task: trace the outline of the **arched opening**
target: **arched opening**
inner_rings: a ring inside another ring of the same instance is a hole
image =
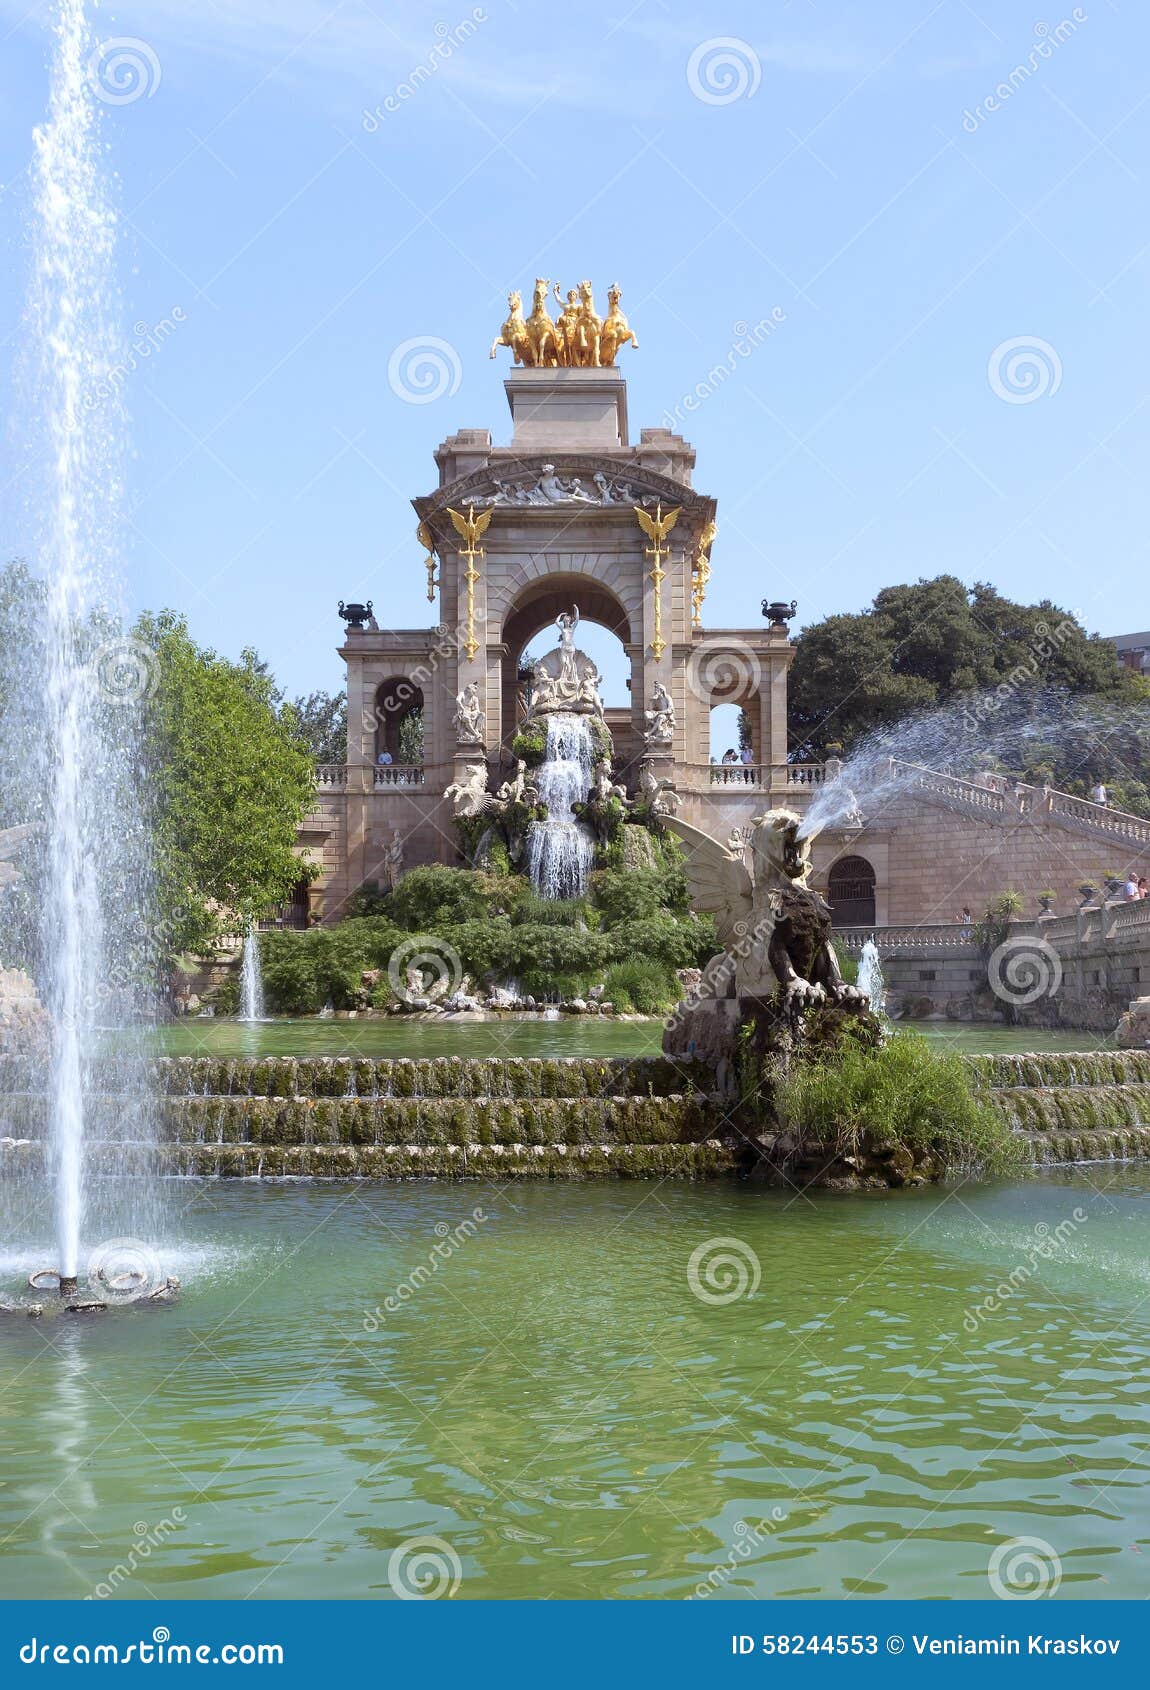
[[[628,616],[614,594],[586,575],[550,576],[524,589],[504,619],[502,641],[504,649],[502,695],[503,744],[505,751],[528,710],[531,686],[530,665],[557,643],[556,618],[576,605],[580,614],[575,643],[594,661],[603,678],[601,695],[615,750],[615,769],[621,773],[638,754],[640,743],[633,728],[633,708],[630,691],[633,660],[629,649],[631,632]]]
[[[872,866],[864,857],[852,855],[840,859],[831,867],[828,878],[828,898],[834,927],[874,926],[876,911],[875,895],[876,877]]]
[[[374,761],[379,766],[417,766],[423,763],[423,711],[424,699],[422,689],[407,677],[391,677],[380,683],[376,690],[374,704]]]
[[[718,779],[724,782],[749,779],[748,768],[754,761],[749,713],[741,704],[729,702],[716,702],[709,707],[709,761],[719,769]]]

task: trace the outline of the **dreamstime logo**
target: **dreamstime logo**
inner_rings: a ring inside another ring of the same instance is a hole
[[[163,76],[160,61],[152,46],[137,38],[123,37],[109,39],[99,43],[88,61],[88,78],[96,97],[106,104],[121,106],[133,103],[141,98],[152,98],[159,86]]]
[[[1043,61],[1049,59],[1057,48],[1076,33],[1078,28],[1088,20],[1088,14],[1077,5],[1069,18],[1063,18],[1053,27],[1042,20],[1033,25],[1034,42],[1023,59],[1013,67],[1006,78],[998,83],[994,90],[971,108],[964,109],[962,123],[963,130],[972,134],[1017,93],[1039,69]]]
[[[422,999],[441,997],[459,989],[463,978],[463,965],[459,953],[446,941],[436,935],[416,935],[402,942],[392,953],[387,970],[390,985],[395,998],[410,1005]]]
[[[761,1279],[761,1266],[756,1253],[745,1241],[734,1237],[718,1236],[705,1241],[692,1252],[687,1269],[687,1281],[692,1292],[703,1303],[714,1306],[724,1306],[753,1294],[758,1289]]]
[[[1047,940],[1033,936],[1020,935],[1005,940],[995,948],[988,961],[988,977],[992,992],[1002,1001],[1014,1007],[1025,1007],[1044,997],[1052,997],[1057,994],[1062,982],[1062,964],[1058,953]]]
[[[693,95],[703,103],[716,106],[729,105],[743,98],[752,99],[760,85],[762,72],[761,61],[752,46],[741,38],[716,37],[699,44],[691,53],[686,70],[687,83]]]
[[[158,682],[156,653],[144,643],[128,636],[121,636],[106,642],[95,651],[90,665],[99,693],[104,700],[116,705],[136,704],[153,693]]]
[[[761,683],[762,669],[758,656],[750,646],[731,640],[707,639],[691,651],[687,668],[688,684],[699,699],[707,705],[724,698],[736,703],[740,698],[757,692]]]
[[[990,354],[987,368],[988,382],[994,394],[1005,402],[1016,405],[1028,404],[1047,396],[1053,396],[1061,386],[1063,370],[1059,355],[1050,343],[1038,337],[1017,336],[1000,343]]]
[[[1026,1290],[1041,1271],[1043,1265],[1055,1260],[1069,1245],[1078,1230],[1088,1219],[1088,1212],[1077,1206],[1070,1216],[1059,1222],[1053,1229],[1044,1221],[1037,1222],[1032,1229],[1029,1248],[1024,1259],[1017,1262],[1006,1277],[977,1304],[964,1311],[963,1329],[973,1337],[988,1319],[1002,1312],[1004,1305]]]
[[[372,1333],[379,1331],[387,1316],[395,1314],[417,1293],[464,1244],[476,1235],[479,1226],[490,1217],[478,1206],[473,1209],[471,1217],[453,1227],[446,1221],[437,1222],[434,1229],[437,1239],[425,1261],[417,1265],[374,1310],[365,1312],[362,1325],[365,1331]]]
[[[991,1555],[988,1568],[988,1577],[991,1588],[999,1598],[1030,1600],[1054,1595],[1061,1583],[1062,1569],[1060,1557],[1052,1545],[1038,1537],[1019,1537],[998,1545]]]
[[[732,340],[725,355],[700,378],[689,391],[681,395],[677,403],[664,411],[662,426],[671,429],[683,425],[687,417],[697,411],[703,403],[717,392],[738,370],[742,361],[746,360],[787,320],[785,310],[776,304],[769,314],[752,325],[741,319],[732,323]]]
[[[392,352],[388,362],[388,384],[397,397],[409,404],[428,404],[444,397],[452,397],[458,390],[462,376],[462,365],[458,352],[449,342],[435,336],[416,336],[401,343]]]
[[[406,1540],[392,1551],[388,1563],[388,1580],[396,1596],[405,1600],[431,1600],[454,1596],[462,1580],[462,1566],[459,1556],[450,1544],[436,1536],[424,1536]]]
[[[142,1520],[135,1521],[132,1528],[135,1540],[124,1559],[116,1563],[93,1589],[88,1599],[105,1600],[113,1596],[120,1585],[130,1580],[141,1567],[146,1564],[155,1550],[161,1548],[167,1537],[183,1527],[187,1519],[185,1511],[178,1505],[173,1507],[170,1516],[166,1516],[154,1525]]]
[[[735,1521],[731,1547],[724,1561],[709,1571],[705,1580],[699,1583],[688,1599],[705,1599],[728,1582],[751,1556],[756,1548],[760,1547],[787,1518],[783,1508],[776,1506],[771,1511],[769,1519],[763,1518],[754,1524],[742,1519]]]
[[[111,1301],[125,1303],[147,1296],[165,1283],[159,1260],[151,1246],[133,1238],[118,1238],[98,1244],[88,1259],[88,1277],[90,1288]]]
[[[1043,667],[1072,635],[1078,631],[1079,624],[1075,616],[1063,618],[1053,629],[1047,622],[1041,620],[1035,624],[1027,661],[1019,664],[992,690],[970,697],[970,701],[964,705],[962,720],[964,729],[969,733],[981,732],[987,718],[997,713],[1025,686],[1033,683],[1039,678]]]
[[[488,21],[489,14],[482,7],[476,6],[469,15],[452,27],[442,20],[435,24],[436,40],[429,49],[424,59],[412,67],[405,79],[373,109],[364,108],[361,125],[368,134],[376,133],[387,117],[399,111],[405,102],[415,97],[425,83],[434,77],[443,64],[449,61],[457,50],[468,42],[479,26]]]

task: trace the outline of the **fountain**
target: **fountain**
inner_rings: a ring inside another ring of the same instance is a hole
[[[874,1016],[882,1016],[884,1012],[885,992],[885,983],[878,949],[874,939],[870,938],[865,942],[860,956],[857,973],[857,988],[869,1001],[871,1011]]]
[[[263,1022],[266,1018],[258,935],[254,922],[249,928],[244,940],[241,969],[241,992],[239,1020],[246,1023]]]
[[[590,827],[575,818],[574,805],[585,801],[592,785],[595,751],[587,719],[558,711],[547,716],[545,757],[536,775],[540,798],[547,807],[547,819],[531,823],[527,845],[527,870],[536,892],[545,899],[571,899],[583,895],[594,859],[595,839]]]
[[[151,924],[147,916],[146,819],[136,786],[141,729],[137,718],[150,654],[122,635],[113,575],[123,427],[106,378],[119,350],[113,324],[115,217],[102,179],[97,115],[89,69],[95,45],[82,0],[59,0],[47,119],[35,132],[32,214],[33,271],[27,320],[29,415],[38,434],[41,583],[34,586],[35,650],[18,653],[23,675],[31,668],[41,729],[32,744],[9,746],[6,762],[37,788],[36,832],[43,844],[29,876],[40,930],[17,936],[32,956],[50,1026],[44,1085],[57,1266],[50,1273],[64,1298],[77,1291],[84,1256],[109,1238],[154,1224],[154,1184],[138,1180],[100,1182],[100,1191],[86,1189],[86,1144],[96,1137],[118,1140],[118,1173],[143,1173],[151,1128],[144,1097],[131,1094],[103,1102],[92,1095],[92,1065],[100,1039],[138,1022],[137,998],[147,985]],[[124,1074],[142,1065],[123,1062]]]

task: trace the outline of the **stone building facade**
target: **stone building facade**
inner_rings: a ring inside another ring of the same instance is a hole
[[[644,428],[630,440],[625,378],[609,368],[512,368],[504,384],[512,422],[509,443],[498,446],[487,429],[459,429],[436,448],[437,485],[413,501],[435,617],[425,628],[383,628],[369,606],[349,607],[341,655],[347,668],[348,763],[318,769],[315,804],[300,830],[299,856],[319,871],[282,918],[296,925],[339,920],[360,887],[386,887],[413,865],[459,861],[451,793],[483,767],[492,791],[512,770],[511,743],[527,709],[519,660],[532,640],[571,609],[617,634],[629,664],[629,704],[606,713],[614,744],[614,774],[634,792],[643,769],[674,786],[680,816],[724,842],[766,808],[784,805],[803,812],[835,773],[834,766],[788,762],[787,675],[794,653],[786,628],[793,606],[764,604],[765,622],[756,627],[708,628],[702,620],[717,517],[715,500],[694,486],[695,450],[664,428]],[[1060,793],[1006,792],[907,764],[849,819],[820,833],[814,847],[815,879],[845,929],[951,922],[967,907],[977,916],[1001,891],[1017,890],[1034,915],[1039,892],[1053,891],[1058,914],[1078,907],[1085,883],[1150,868],[1150,824]],[[733,766],[710,761],[710,712],[721,703],[741,706],[749,724],[751,761]],[[404,761],[404,722],[422,713],[422,756]]]

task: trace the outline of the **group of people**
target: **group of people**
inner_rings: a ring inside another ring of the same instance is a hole
[[[730,773],[723,778],[727,781],[751,781],[753,777],[750,770],[754,762],[754,755],[750,746],[744,746],[740,751],[729,747],[720,760],[720,766],[729,769],[739,769],[740,773]]]
[[[1124,883],[1123,896],[1126,901],[1136,901],[1147,898],[1150,894],[1150,883],[1145,876],[1136,876],[1131,872]]]

